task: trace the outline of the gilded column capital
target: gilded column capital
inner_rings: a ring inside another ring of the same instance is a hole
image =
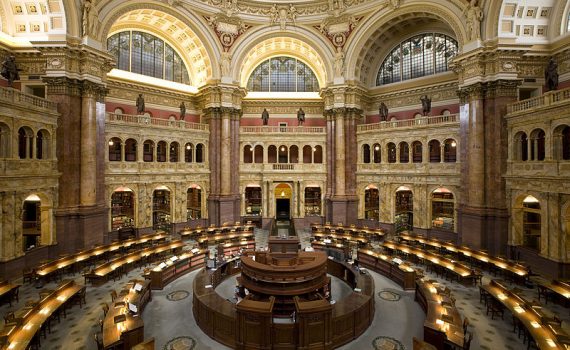
[[[86,45],[68,44],[67,46],[61,47],[46,47],[38,48],[45,59],[45,72],[47,76],[60,76],[73,77],[80,80],[88,80],[97,83],[104,83],[107,79],[107,74],[115,65],[115,60],[113,56],[107,52],[101,51]]]
[[[470,101],[483,99],[485,97],[486,87],[485,83],[476,83],[471,85],[470,85],[459,88],[457,92],[461,105]]]
[[[47,88],[47,95],[60,95],[77,96],[81,96],[82,87],[80,81],[76,79],[72,79],[64,76],[58,77],[43,77],[42,80],[46,84]]]
[[[246,94],[246,89],[243,88],[236,85],[222,84],[209,84],[199,89],[198,98],[203,109],[214,107],[223,107],[234,108],[238,110],[241,110],[242,101]]]
[[[522,80],[498,80],[492,81],[487,83],[486,98],[509,97],[515,98],[518,97],[518,87],[522,82]]]
[[[104,102],[105,97],[109,91],[103,84],[99,84],[89,81],[83,81],[80,89],[82,96],[95,98],[99,102]]]

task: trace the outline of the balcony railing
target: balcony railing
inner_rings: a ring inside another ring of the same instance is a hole
[[[556,105],[565,102],[563,101],[570,102],[570,87],[562,90],[556,91],[551,91],[537,97],[531,98],[521,101],[512,104],[507,106],[507,110],[509,114],[523,111],[534,108],[546,106]]]
[[[57,111],[57,103],[47,100],[43,98],[21,92],[12,88],[8,88],[0,87],[0,100],[17,104],[30,105],[54,111]]]
[[[448,115],[444,115],[427,117],[423,117],[412,119],[389,121],[371,124],[358,125],[358,131],[363,132],[376,130],[393,129],[398,128],[415,127],[413,128],[435,125],[441,125],[457,123],[459,120],[459,114],[452,114]]]
[[[317,127],[295,126],[244,126],[240,128],[240,133],[285,133],[304,134],[325,133],[325,127]]]
[[[110,113],[106,113],[106,122],[111,122],[125,124],[135,124],[153,126],[168,128],[184,129],[193,130],[208,131],[209,128],[208,124],[195,123],[181,120],[171,120],[160,118],[155,118],[142,115],[133,115]]]

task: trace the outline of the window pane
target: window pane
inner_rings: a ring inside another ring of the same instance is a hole
[[[276,57],[263,62],[254,69],[248,80],[247,88],[252,91],[293,92],[311,92],[319,90],[318,82],[315,74],[309,67],[302,62],[290,57]]]
[[[131,61],[131,72],[141,74],[142,72],[142,57],[141,59],[143,42],[142,33],[138,32],[133,32],[132,35]]]

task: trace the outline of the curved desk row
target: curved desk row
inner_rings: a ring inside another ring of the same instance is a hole
[[[173,256],[162,262],[150,270],[149,277],[151,281],[151,289],[162,289],[170,282],[185,274],[198,268],[204,267],[206,259],[209,253],[209,251],[205,249],[195,249],[192,251],[185,252],[181,254]]]
[[[244,299],[245,303],[236,309],[236,305],[218,295],[210,281],[219,280],[224,276],[213,279],[213,275],[223,273],[221,267],[214,271],[205,269],[199,272],[194,281],[193,312],[197,323],[206,334],[225,345],[235,349],[254,348],[263,348],[268,344],[278,345],[282,348],[307,348],[315,346],[336,348],[357,338],[369,327],[374,317],[374,283],[370,274],[361,274],[351,266],[331,259],[327,259],[327,267],[330,273],[340,278],[355,289],[350,295],[332,304],[325,300],[307,301],[295,301],[297,309],[295,318],[273,318],[267,315],[268,310],[272,310],[273,298],[263,301],[255,301],[251,298]]]
[[[365,249],[359,249],[357,253],[357,258],[359,265],[381,274],[389,278],[397,283],[405,290],[411,290],[415,289],[416,271],[407,263],[403,262],[397,258]]]

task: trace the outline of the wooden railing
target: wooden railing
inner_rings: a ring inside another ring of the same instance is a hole
[[[25,93],[19,91],[11,88],[0,87],[0,100],[17,104],[30,105],[54,111],[57,111],[57,103],[50,101],[46,99]]]
[[[531,98],[511,104],[507,106],[507,110],[509,114],[519,112],[538,107],[548,106],[555,105],[561,103],[565,101],[570,102],[570,87],[562,90],[556,91],[551,91],[537,97]]]
[[[412,119],[389,121],[371,124],[358,125],[358,131],[361,132],[377,130],[400,128],[412,127],[416,128],[439,124],[444,124],[459,123],[459,114],[452,114],[448,115],[444,115],[427,117],[423,117]]]
[[[318,133],[325,133],[325,127],[316,127],[294,126],[244,126],[240,128],[240,132],[243,133],[289,133],[302,134],[307,133],[311,134]]]
[[[133,115],[110,113],[106,113],[106,122],[115,122],[129,124],[136,124],[169,128],[184,129],[206,131],[210,130],[208,124],[197,123],[180,120],[171,120],[160,118],[153,118],[148,116],[140,115]]]

